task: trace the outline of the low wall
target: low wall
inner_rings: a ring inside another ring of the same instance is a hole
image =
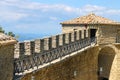
[[[97,60],[98,62],[97,57],[98,50],[99,52],[97,45],[96,47],[92,47],[86,50],[75,55],[65,59],[61,61],[54,64],[52,64],[37,71],[32,73],[30,73],[24,76],[21,80],[96,80],[98,79],[97,74]]]

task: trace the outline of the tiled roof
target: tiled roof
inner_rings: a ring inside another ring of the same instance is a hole
[[[15,38],[14,38],[10,36],[8,36],[2,33],[0,33],[0,45],[3,44],[13,43],[16,42]]]
[[[80,17],[70,20],[60,23],[63,24],[119,24],[120,26],[120,23],[118,22],[116,22],[112,20],[99,16],[96,15],[92,13],[93,14],[91,14],[84,16]]]

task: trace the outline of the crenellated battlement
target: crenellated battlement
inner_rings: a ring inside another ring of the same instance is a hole
[[[14,58],[16,58],[22,57],[26,56],[39,53],[47,51],[58,47],[61,46],[74,42],[88,37],[88,31],[86,30],[77,30],[79,31],[75,31],[67,33],[59,34],[54,36],[48,37],[41,39],[36,39],[32,41],[30,41],[18,42],[15,46],[14,55],[15,53]]]

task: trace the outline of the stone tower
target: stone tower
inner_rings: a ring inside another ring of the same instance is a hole
[[[90,38],[95,37],[97,38],[97,43],[100,44],[107,44],[114,43],[118,41],[119,41],[120,37],[120,23],[118,22],[116,22],[112,20],[99,16],[96,15],[92,13],[93,14],[89,14],[85,16],[80,17],[70,20],[60,23],[62,24],[62,31],[63,33],[79,30],[88,30],[88,33],[90,33],[89,36]]]
[[[4,35],[6,34],[0,33],[0,80],[13,80],[14,66],[13,62],[14,58],[14,45],[16,42],[17,41],[13,38],[9,36]]]

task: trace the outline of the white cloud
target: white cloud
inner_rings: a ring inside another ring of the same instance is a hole
[[[82,11],[90,12],[95,11],[93,12],[97,11],[101,11],[107,9],[104,7],[93,5],[85,5],[82,9],[84,10]]]
[[[111,10],[107,10],[106,13],[110,15],[120,15],[120,10],[109,9]]]
[[[22,13],[14,12],[8,11],[4,11],[0,13],[0,18],[4,20],[10,20],[8,21],[14,20],[12,21],[17,20],[18,20],[24,17],[27,17],[29,15]]]
[[[25,12],[20,11],[20,9],[16,8],[15,5],[16,5],[19,4],[20,0],[2,0],[4,1],[0,1],[0,12],[1,10],[0,15],[1,20],[9,21],[13,21],[21,19],[29,16],[30,15]],[[16,3],[17,3],[17,4],[16,4]]]
[[[50,15],[52,14],[53,14],[57,15],[59,13],[60,15],[61,13],[66,15],[67,13],[69,16],[69,13],[72,17],[73,13],[75,15],[81,15],[89,13],[94,12],[98,14],[103,14],[105,13],[109,15],[115,15],[120,13],[120,10],[110,9],[109,9],[105,7],[94,5],[86,5],[82,7],[78,8],[73,7],[61,4],[56,4],[52,5],[48,4],[44,4],[36,2],[35,2],[28,0],[22,1],[24,0],[4,0],[0,1],[0,8],[1,6],[0,11],[1,9],[0,17],[4,18],[2,19],[8,19],[6,18],[10,19],[12,17],[13,20],[18,20],[26,17],[33,16],[33,15],[37,14],[39,17],[38,13],[42,12],[43,13],[50,13],[50,14],[48,17],[52,16]],[[37,9],[37,11],[35,14],[34,10],[35,12]],[[55,13],[57,12],[57,14]],[[71,14],[72,12],[72,16]],[[52,17],[51,19],[53,19]],[[33,13],[34,11],[34,14]],[[54,19],[55,21],[55,18]]]

